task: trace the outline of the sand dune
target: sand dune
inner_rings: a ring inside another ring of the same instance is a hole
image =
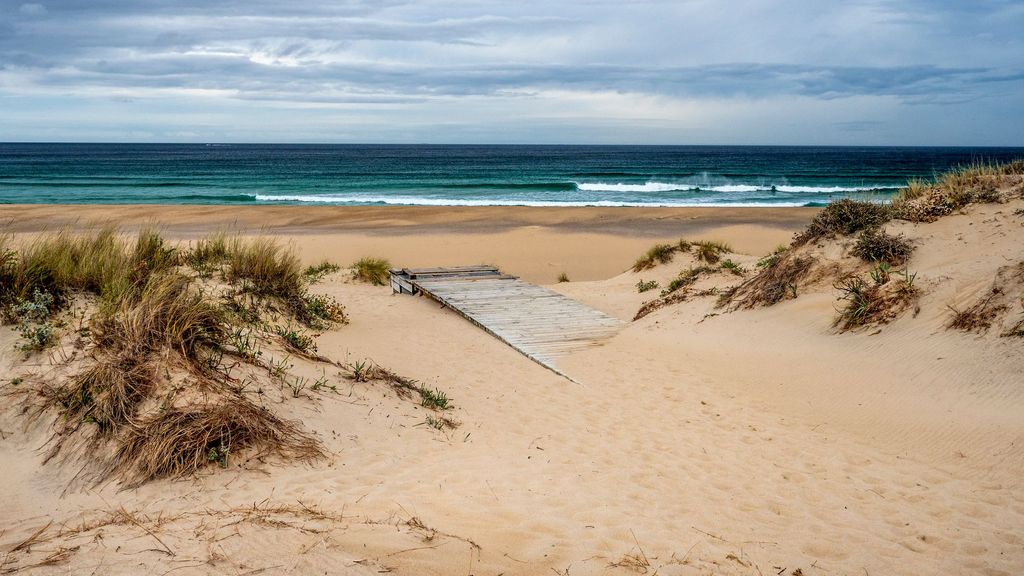
[[[839,334],[832,325],[837,297],[827,280],[773,307],[724,313],[706,296],[663,308],[633,323],[603,345],[566,358],[561,367],[581,384],[569,383],[427,299],[392,295],[390,290],[353,282],[341,271],[314,287],[346,304],[352,322],[318,337],[320,352],[340,361],[371,360],[449,394],[459,427],[441,432],[424,425],[425,410],[381,385],[352,382],[333,371],[323,372],[339,391],[282,400],[273,407],[316,433],[331,456],[310,466],[250,459],[185,480],[153,482],[131,490],[73,483],[75,468],[42,462],[49,419],[30,420],[10,402],[0,418],[0,461],[5,463],[4,509],[0,512],[2,568],[35,573],[209,573],[590,574],[1015,574],[1024,571],[1024,391],[1024,357],[1019,339],[946,330],[950,311],[985,293],[1000,267],[1024,260],[1024,200],[1005,204],[980,205],[930,224],[889,223],[918,246],[910,265],[920,275],[920,308],[881,328]],[[551,287],[627,321],[650,295],[637,293],[639,279],[667,281],[695,262],[688,254],[643,273],[622,272],[652,241],[689,235],[730,241],[739,253],[729,257],[748,268],[805,223],[809,213],[793,213],[769,226],[727,220],[689,231],[681,221],[659,231],[565,230],[562,222],[520,223],[517,210],[497,232],[430,229],[396,239],[361,231],[308,230],[294,240],[309,261],[325,256],[344,263],[374,246],[394,260],[412,265],[443,251],[439,265],[479,256],[534,281],[551,282],[561,270],[588,281],[555,284]],[[14,353],[15,332],[3,327],[0,354],[4,375],[50,373],[49,359]],[[850,240],[838,239],[819,248],[842,264]],[[294,359],[296,373],[317,378],[324,367]],[[739,279],[719,272],[699,287],[732,285]],[[17,547],[48,525],[30,546]],[[1007,315],[1024,315],[1018,302]]]

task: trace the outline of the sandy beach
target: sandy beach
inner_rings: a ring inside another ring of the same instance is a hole
[[[623,271],[652,243],[686,238],[732,237],[737,249],[757,255],[788,241],[794,231],[804,226],[816,210],[805,208],[549,208],[507,207],[338,207],[264,206],[10,205],[0,208],[0,221],[10,233],[34,233],[57,230],[62,226],[112,222],[128,231],[155,223],[167,236],[187,241],[221,230],[249,234],[266,233],[295,244],[301,257],[308,263],[325,258],[345,264],[364,256],[388,257],[396,266],[426,267],[493,262],[530,281],[552,283],[562,271],[577,280],[606,279]]]
[[[559,377],[430,299],[402,295],[352,279],[347,269],[332,273],[309,289],[341,301],[351,321],[318,334],[318,353],[342,363],[370,360],[449,395],[457,427],[439,430],[423,424],[427,409],[381,385],[347,379],[337,368],[291,356],[293,374],[329,381],[335,392],[303,392],[269,401],[276,413],[303,424],[324,446],[327,457],[307,464],[250,454],[177,480],[158,480],[128,489],[114,481],[93,484],[76,481],[79,465],[44,460],[54,415],[30,418],[13,402],[0,415],[0,459],[5,465],[0,541],[3,569],[28,573],[173,574],[632,574],[1017,574],[1024,571],[1024,356],[1019,338],[947,329],[951,306],[963,308],[986,292],[1002,269],[1023,262],[1024,200],[975,205],[931,223],[890,222],[887,231],[911,239],[919,298],[907,312],[879,327],[841,332],[833,324],[839,304],[832,283],[838,268],[868,272],[849,252],[855,237],[821,240],[802,249],[822,262],[820,280],[800,285],[798,297],[767,307],[729,311],[715,307],[715,296],[744,278],[719,269],[694,283],[694,296],[633,320],[638,308],[658,292],[638,293],[638,281],[668,282],[702,263],[690,251],[638,273],[629,268],[654,243],[710,239],[730,244],[728,258],[752,278],[759,260],[807,226],[818,209],[611,209],[100,206],[0,206],[1,229],[17,241],[66,225],[112,220],[128,232],[151,222],[182,245],[224,228],[248,236],[269,235],[293,247],[307,265],[325,258],[345,267],[362,256],[379,256],[405,267],[489,263],[625,321],[617,336],[564,359],[560,367],[577,382]],[[73,345],[27,358],[15,350],[18,333],[8,326],[0,331],[0,373],[25,383],[59,377]],[[1000,327],[1024,313],[1019,301],[1008,302]]]

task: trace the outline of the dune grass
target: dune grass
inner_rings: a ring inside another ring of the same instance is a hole
[[[167,245],[155,229],[143,229],[131,242],[109,227],[80,234],[64,230],[15,247],[7,238],[0,239],[0,304],[9,319],[14,316],[39,322],[61,310],[75,295],[91,295],[96,301],[86,331],[92,345],[84,366],[67,378],[41,382],[42,410],[55,409],[60,413],[47,459],[63,454],[68,457],[85,457],[100,479],[118,477],[130,486],[157,478],[190,474],[215,461],[226,466],[228,454],[252,448],[291,457],[312,458],[322,454],[318,442],[293,424],[284,421],[237,390],[227,368],[220,361],[231,345],[232,315],[223,303],[203,290],[183,265],[213,270],[223,266],[225,279],[256,297],[274,298],[286,304],[300,302],[309,316],[336,317],[342,312],[333,301],[307,294],[296,257],[265,238],[246,243],[220,235],[200,241],[194,249],[184,252]],[[238,358],[259,367],[258,355],[238,353]],[[86,449],[68,446],[85,442]]]
[[[660,264],[670,263],[673,259],[675,253],[678,249],[678,245],[668,244],[658,244],[653,246],[642,256],[635,261],[632,270],[638,272],[651,269]]]
[[[384,286],[389,284],[391,264],[387,259],[369,257],[365,257],[358,260],[351,265],[353,278],[360,281],[369,283],[375,286]]]
[[[317,264],[309,266],[302,272],[309,282],[317,282],[321,280],[326,276],[332,273],[339,271],[341,267],[334,263],[325,260]]]
[[[697,260],[710,264],[717,263],[721,258],[721,254],[731,253],[731,248],[723,242],[711,241],[700,241],[692,242],[681,238],[677,243],[666,243],[654,245],[643,255],[634,262],[632,269],[635,273],[651,269],[660,264],[666,264],[672,262],[676,254],[681,252],[686,253],[693,252]]]
[[[1021,182],[1024,177],[1024,159],[1003,163],[975,163],[955,168],[936,176],[932,181],[916,180],[909,181],[907,186],[899,191],[893,199],[892,205],[895,217],[906,220],[918,222],[928,222],[949,214],[972,203],[988,203],[1002,201],[1003,193],[998,189],[1010,187]]]
[[[732,252],[731,247],[726,243],[714,241],[697,241],[692,244],[695,256],[700,261],[710,264],[714,264],[720,262],[722,254],[727,254]]]
[[[232,282],[242,282],[243,290],[248,291],[260,296],[273,296],[288,300],[298,299],[304,295],[303,270],[296,255],[269,238],[262,237],[246,242],[236,239],[230,243],[227,255],[227,279]]]

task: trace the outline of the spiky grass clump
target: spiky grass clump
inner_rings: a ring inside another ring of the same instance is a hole
[[[769,263],[765,264],[757,275],[747,280],[734,289],[725,293],[719,301],[719,305],[733,304],[732,309],[771,306],[784,300],[797,297],[798,287],[806,278],[817,261],[811,256],[793,254],[788,252],[777,252]]]
[[[659,264],[666,264],[671,262],[678,247],[677,245],[669,244],[658,244],[653,246],[642,256],[636,260],[632,268],[633,272],[639,272],[653,268]]]
[[[853,250],[854,254],[867,262],[884,262],[892,266],[903,266],[909,259],[915,247],[902,235],[891,235],[879,229],[871,229],[861,233]]]
[[[375,286],[384,286],[388,284],[390,276],[391,263],[386,259],[381,258],[363,257],[352,264],[352,271],[353,278],[360,281],[369,283]]]
[[[819,212],[805,230],[797,234],[794,239],[793,246],[799,246],[824,237],[833,237],[837,235],[849,235],[864,230],[876,229],[890,220],[892,216],[890,207],[886,205],[848,199],[841,199],[830,203]]]
[[[739,264],[734,262],[730,258],[721,262],[720,267],[723,270],[731,273],[737,276],[743,276],[748,272],[745,268]]]
[[[714,241],[698,241],[693,243],[694,252],[697,260],[702,261],[708,264],[714,264],[720,262],[722,254],[727,254],[732,252],[731,247],[725,243]]]
[[[90,325],[95,342],[101,347],[141,353],[147,353],[163,348],[172,349],[191,360],[195,360],[201,348],[212,346],[224,339],[225,333],[223,309],[210,303],[192,288],[189,278],[176,274],[153,276],[135,297],[125,298],[102,309]]]
[[[258,238],[248,242],[236,241],[229,247],[227,276],[230,281],[243,281],[246,290],[261,296],[272,296],[287,300],[294,300],[304,295],[303,273],[298,258],[293,251],[283,247],[269,238]]]
[[[566,272],[561,272],[557,279],[558,283],[563,283],[570,282],[570,279]]]
[[[885,324],[900,316],[916,299],[918,291],[914,284],[914,276],[906,271],[902,278],[894,278],[883,283],[875,282],[867,282],[855,275],[846,276],[837,281],[834,286],[840,293],[838,299],[845,302],[838,310],[838,314],[833,325],[844,331],[871,325]]]

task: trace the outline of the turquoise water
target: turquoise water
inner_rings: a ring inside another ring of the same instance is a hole
[[[884,200],[911,178],[926,178],[955,166],[980,161],[1002,161],[1024,157],[1024,148],[776,147],[690,146],[488,146],[466,145],[253,145],[17,144],[0,144],[0,203],[72,203],[428,205],[635,206],[817,206],[841,197]]]

